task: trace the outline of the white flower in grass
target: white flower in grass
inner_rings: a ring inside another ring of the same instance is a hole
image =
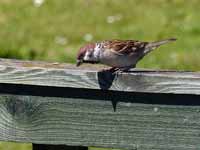
[[[173,52],[175,53],[172,52],[170,55],[170,58],[173,59],[177,59],[178,56],[177,53]]]
[[[173,51],[170,55],[170,59],[171,57],[170,61],[174,63],[175,65],[178,61],[178,54],[174,52],[173,54]]]
[[[93,39],[93,35],[89,33],[85,34],[83,38],[84,38],[84,40],[88,42],[92,40]]]
[[[112,23],[117,22],[115,21],[120,21],[122,19],[122,15],[120,14],[116,14],[118,15],[111,16],[107,16],[107,23],[111,24]]]
[[[109,23],[110,24],[115,22],[115,17],[113,16],[108,16],[107,19],[107,23]]]
[[[43,4],[45,0],[33,0],[33,3],[35,7],[39,7]]]
[[[67,38],[63,36],[56,36],[55,39],[55,43],[61,45],[66,45],[68,42]]]

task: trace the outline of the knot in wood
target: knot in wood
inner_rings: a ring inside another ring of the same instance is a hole
[[[8,114],[14,119],[16,120],[14,121],[24,121],[28,122],[29,118],[28,120],[29,117],[30,119],[33,114],[33,104],[28,100],[28,96],[21,97],[19,96],[5,96],[5,100],[6,106],[5,104]]]

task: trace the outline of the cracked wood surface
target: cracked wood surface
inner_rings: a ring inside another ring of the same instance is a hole
[[[118,91],[135,92],[164,93],[187,94],[200,94],[200,73],[196,72],[187,72],[165,71],[141,70],[136,69],[127,73],[123,73],[116,75],[108,72],[104,72],[100,71],[102,67],[95,68],[94,65],[80,68],[76,68],[75,65],[42,62],[22,61],[4,59],[0,59],[0,83],[12,83],[16,84],[37,85],[45,86],[68,87],[76,88],[97,89],[102,89]]]

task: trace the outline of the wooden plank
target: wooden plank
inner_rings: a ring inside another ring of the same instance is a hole
[[[200,73],[196,72],[186,72],[164,71],[148,71],[134,70],[129,73],[125,73],[119,74],[117,76],[108,72],[101,72],[96,69],[89,66],[80,68],[76,68],[74,65],[54,63],[37,62],[23,61],[12,60],[0,59],[0,83],[24,84],[27,85],[37,85],[46,86],[79,88],[92,89],[103,89],[117,91],[136,92],[159,93],[164,93],[187,94],[200,94]]]
[[[96,69],[89,66],[81,68],[75,68],[73,65],[65,64],[23,61],[0,59],[0,140],[8,141],[36,143],[35,148],[41,144],[46,144],[43,148],[48,147],[47,145],[71,145],[76,147],[83,146],[109,147],[115,148],[145,150],[153,149],[194,150],[199,148],[200,132],[199,128],[200,122],[200,103],[199,99],[200,89],[200,73],[186,72],[156,71],[147,71],[135,70],[128,73],[123,73],[116,76],[108,72],[100,72]],[[117,104],[116,112],[113,111],[112,104]]]
[[[5,94],[0,94],[0,140],[23,142],[28,142],[40,144],[63,144],[77,146],[86,146],[107,147],[127,149],[147,150],[151,149],[190,150],[197,150],[200,146],[200,106],[198,105],[193,106],[187,105],[175,105],[134,103],[134,96],[131,97],[133,103],[123,102],[127,100],[122,100],[118,103],[116,112],[113,112],[111,101],[102,100],[101,98],[91,99],[55,97],[33,96],[28,96]],[[173,99],[169,99],[169,101],[173,101]]]
[[[86,147],[77,146],[73,146],[59,145],[52,145],[38,144],[33,144],[33,150],[88,150],[88,148]]]

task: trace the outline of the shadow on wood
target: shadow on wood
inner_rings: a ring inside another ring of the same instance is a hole
[[[32,144],[33,148],[33,150],[88,150],[88,147],[77,146],[73,146],[61,145],[52,145],[38,144]]]
[[[108,70],[104,70],[106,71],[101,71],[97,72],[98,79],[99,87],[104,90],[108,90],[112,85],[114,79],[116,75],[115,73]]]
[[[103,90],[87,89],[60,87],[44,86],[32,85],[14,84],[0,83],[0,93],[8,94],[23,95],[42,96],[49,97],[53,97],[74,98],[79,98],[92,100],[109,101],[121,102],[134,103],[150,104],[171,105],[193,106],[197,106],[200,105],[199,96],[199,95],[187,94],[183,94],[161,93],[151,93],[133,92],[113,91]]]

